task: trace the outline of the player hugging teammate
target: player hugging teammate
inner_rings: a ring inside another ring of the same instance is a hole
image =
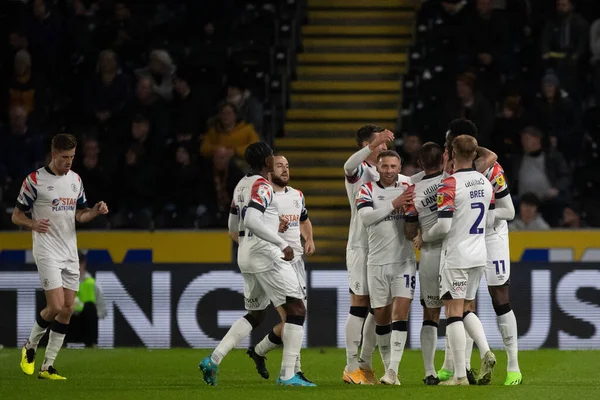
[[[448,385],[489,384],[496,360],[488,345],[482,325],[475,313],[475,297],[481,277],[484,273],[509,359],[505,385],[517,385],[523,383],[518,365],[516,320],[509,304],[508,289],[510,270],[507,221],[514,218],[514,210],[501,166],[497,163],[495,154],[477,145],[477,129],[471,121],[461,119],[450,122],[444,149],[434,143],[425,143],[419,153],[418,159],[424,171],[409,178],[399,174],[401,161],[395,152],[386,152],[386,143],[394,138],[392,133],[377,126],[367,125],[358,130],[356,138],[360,149],[345,163],[346,187],[351,208],[351,219],[347,250],[347,260],[351,306],[346,326],[346,342],[347,362],[343,377],[347,384],[376,384],[371,361],[376,343],[379,347],[386,372],[379,382],[386,384],[399,384],[397,373],[405,343],[408,312],[414,289],[414,249],[406,242],[412,240],[415,247],[421,250],[419,277],[424,318],[421,334],[421,341],[427,385]],[[444,365],[440,371],[435,372],[434,359],[441,305],[446,306],[447,334]],[[481,368],[478,375],[469,367],[474,340],[481,353]],[[368,310],[369,304],[374,310],[374,319]]]

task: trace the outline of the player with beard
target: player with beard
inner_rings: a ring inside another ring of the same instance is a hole
[[[280,223],[279,236],[287,242],[294,251],[294,258],[291,262],[303,291],[305,308],[307,299],[306,280],[306,272],[304,263],[303,254],[310,256],[316,251],[313,238],[312,225],[306,209],[304,196],[302,192],[288,185],[290,178],[289,162],[283,155],[276,155],[274,159],[274,169],[271,173],[271,181],[279,213]],[[254,360],[258,373],[267,380],[269,376],[265,363],[267,353],[282,344],[281,338],[283,326],[282,321],[255,347],[250,347],[246,353]],[[304,375],[301,369],[300,355],[297,357],[295,368],[296,376],[305,381],[311,383]],[[285,310],[281,307],[276,307],[284,322],[286,318]],[[301,241],[302,237],[305,241],[303,247]]]

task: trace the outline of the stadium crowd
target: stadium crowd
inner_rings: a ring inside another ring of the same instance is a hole
[[[578,228],[588,225],[600,226],[600,217],[593,203],[600,191],[600,181],[593,172],[600,164],[598,154],[600,110],[600,2],[583,0],[425,0],[417,16],[416,39],[410,55],[410,72],[405,76],[402,124],[405,134],[404,153],[414,153],[422,141],[434,140],[452,118],[465,117],[475,122],[479,129],[479,143],[495,151],[508,177],[520,214],[512,225],[513,229],[547,229],[551,227]],[[412,173],[415,167],[408,156],[405,168]]]

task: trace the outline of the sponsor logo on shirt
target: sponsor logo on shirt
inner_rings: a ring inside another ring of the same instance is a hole
[[[54,186],[47,186],[47,191],[53,191],[54,190]]]
[[[58,198],[52,199],[51,206],[53,212],[64,211],[71,211],[75,210],[76,206],[77,200],[76,198],[65,198],[62,197]]]
[[[286,215],[282,215],[281,214],[280,219],[288,222],[288,228],[300,226],[299,225],[300,216],[296,214],[284,214]]]

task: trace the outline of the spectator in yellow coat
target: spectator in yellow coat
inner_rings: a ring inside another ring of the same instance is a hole
[[[219,108],[219,112],[214,124],[209,128],[202,141],[200,152],[203,157],[212,158],[216,150],[221,147],[227,149],[230,156],[236,155],[243,158],[246,147],[251,144],[260,141],[259,137],[253,126],[238,119],[238,115],[237,108],[232,103],[223,103]]]

